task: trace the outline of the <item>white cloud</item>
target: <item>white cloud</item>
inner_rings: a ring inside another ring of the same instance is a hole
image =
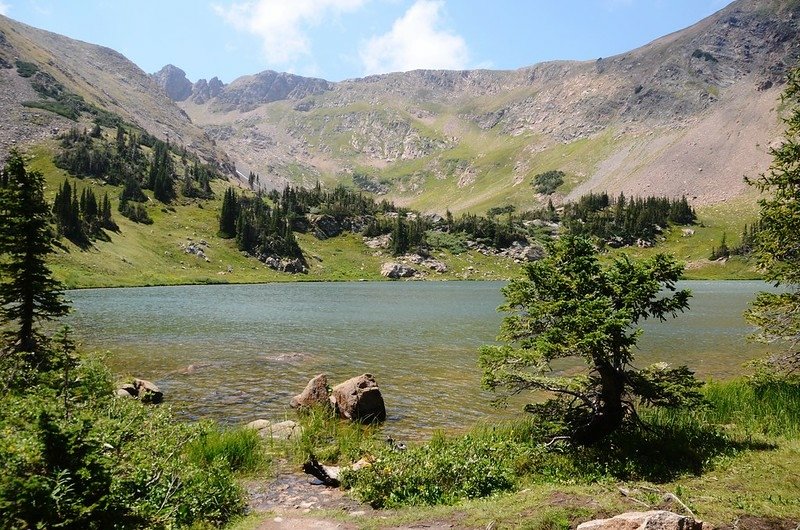
[[[444,0],[417,0],[402,17],[396,20],[389,32],[369,39],[359,52],[366,75],[370,74],[419,69],[466,69],[469,54],[467,45],[462,37],[442,26],[442,13],[444,6]]]
[[[0,1],[0,15],[7,15],[9,11],[11,6],[8,4],[4,2]]]
[[[308,34],[309,29],[338,14],[360,8],[367,0],[255,0],[241,3],[234,3],[226,6],[212,5],[215,12],[238,30],[246,31],[255,35],[261,40],[265,57],[269,63],[277,65],[288,65],[300,58],[311,56],[311,45]]]

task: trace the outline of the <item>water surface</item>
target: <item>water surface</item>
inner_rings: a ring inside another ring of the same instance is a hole
[[[359,282],[350,283],[290,283],[255,285],[184,286],[70,291],[75,310],[70,319],[87,349],[109,351],[113,370],[154,380],[180,413],[191,418],[208,417],[231,423],[287,416],[287,403],[315,374],[327,373],[332,384],[365,372],[374,374],[383,392],[389,415],[386,430],[400,436],[415,437],[439,428],[458,429],[497,415],[506,416],[517,411],[498,411],[490,406],[491,395],[480,390],[480,373],[476,364],[478,347],[494,341],[502,316],[495,309],[502,301],[501,282]],[[694,290],[690,311],[667,323],[647,322],[636,361],[642,365],[661,360],[688,365],[702,377],[726,378],[740,373],[742,362],[761,354],[762,350],[744,340],[749,330],[741,315],[756,291],[766,288],[762,282],[720,281],[688,281],[681,284]]]

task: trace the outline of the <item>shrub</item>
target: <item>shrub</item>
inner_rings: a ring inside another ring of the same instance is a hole
[[[432,230],[428,230],[425,235],[425,239],[428,245],[436,249],[443,249],[448,250],[454,254],[460,254],[467,251],[467,234],[460,232],[443,232]]]
[[[407,505],[453,504],[462,499],[483,497],[496,492],[512,490],[516,483],[515,459],[520,453],[522,446],[498,436],[475,437],[468,435],[449,439],[438,433],[429,443],[410,448],[406,451],[397,451],[388,445],[382,449],[373,465],[357,471],[343,471],[343,484],[352,488],[356,496],[376,507],[392,508]]]
[[[69,528],[130,528],[187,526],[197,523],[222,524],[244,510],[243,495],[224,458],[215,458],[210,463],[192,460],[188,447],[211,432],[211,425],[193,425],[177,422],[166,407],[147,407],[135,400],[115,399],[108,391],[110,384],[107,371],[97,362],[82,363],[68,385],[69,393],[64,397],[64,389],[55,384],[30,388],[23,394],[9,393],[0,398],[0,528],[50,527]]]
[[[545,195],[550,195],[554,193],[558,187],[563,185],[565,173],[559,170],[551,170],[546,172],[538,174],[534,177],[533,184],[536,189],[537,193]]]

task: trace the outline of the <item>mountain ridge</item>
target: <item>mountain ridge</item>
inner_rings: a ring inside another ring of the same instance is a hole
[[[238,166],[261,174],[262,181],[278,187],[285,183],[350,182],[353,174],[367,173],[375,180],[388,182],[388,197],[401,203],[440,211],[455,198],[455,209],[474,209],[503,200],[524,207],[538,202],[509,192],[541,170],[557,169],[535,158],[559,159],[559,146],[592,142],[600,153],[587,160],[568,159],[565,165],[573,180],[560,191],[561,200],[575,198],[573,191],[601,190],[642,194],[654,189],[670,195],[687,194],[702,203],[720,202],[745,192],[740,169],[750,174],[765,170],[769,162],[768,146],[781,132],[773,110],[783,74],[800,56],[798,41],[800,10],[797,2],[740,0],[688,28],[664,36],[632,51],[592,61],[551,61],[514,70],[416,71],[376,75],[333,83],[292,76],[297,91],[281,94],[271,92],[271,84],[250,81],[249,89],[258,96],[240,101],[225,95],[236,88],[242,77],[223,87],[220,94],[199,104],[188,99],[178,104],[232,155]],[[751,105],[759,110],[758,126],[748,128],[758,135],[758,142],[737,139],[735,164],[713,163],[713,152],[729,151],[728,142],[706,137],[716,124],[737,123],[732,114],[745,112]],[[495,155],[482,145],[517,144],[503,168],[483,166],[478,159]],[[697,162],[685,185],[663,185],[658,178],[684,172],[679,157]],[[695,126],[705,131],[692,150],[680,145],[681,136],[696,137]],[[612,165],[623,177],[603,178]],[[652,154],[661,151],[676,161],[671,164]],[[650,170],[635,167],[645,160]],[[503,183],[479,182],[489,178]]]

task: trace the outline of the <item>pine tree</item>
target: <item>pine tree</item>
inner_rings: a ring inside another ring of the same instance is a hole
[[[222,203],[219,221],[219,231],[220,237],[227,238],[232,238],[236,236],[236,226],[238,215],[238,203],[235,191],[231,186],[226,190]]]
[[[787,87],[781,98],[790,111],[788,117],[784,120],[787,126],[782,144],[771,151],[773,159],[769,172],[748,183],[755,186],[759,191],[769,193],[768,197],[760,201],[760,215],[757,236],[756,255],[759,263],[765,270],[767,280],[784,287],[785,291],[780,293],[760,292],[746,315],[747,320],[760,329],[756,338],[770,344],[779,344],[783,346],[782,351],[774,352],[767,362],[772,371],[777,370],[782,373],[800,375],[800,229],[800,124],[800,68],[796,68],[788,74]]]
[[[22,158],[16,151],[12,151],[3,171],[0,189],[0,315],[8,327],[4,334],[9,346],[4,351],[16,355],[28,368],[47,369],[49,361],[47,350],[43,347],[44,339],[37,327],[40,322],[54,319],[67,314],[68,306],[62,298],[62,285],[53,279],[45,261],[45,256],[52,251],[52,236],[49,225],[50,210],[43,194],[44,179],[40,172],[26,171]]]

